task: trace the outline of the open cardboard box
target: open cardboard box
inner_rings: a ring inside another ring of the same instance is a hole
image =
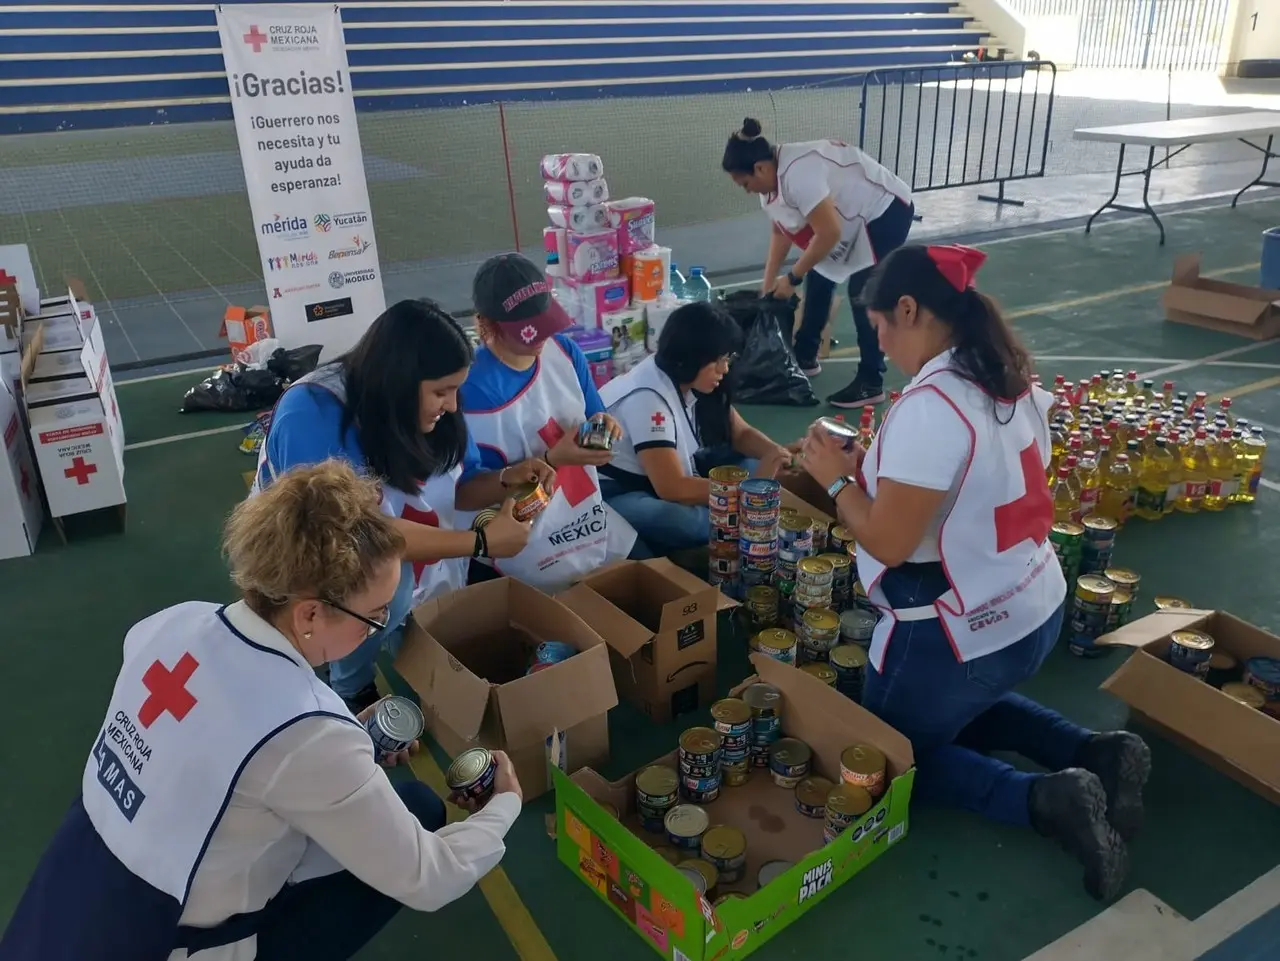
[[[564,732],[564,746],[556,757],[570,769],[609,760],[607,712],[618,703],[607,650],[601,636],[560,602],[518,581],[503,578],[476,584],[428,601],[414,610],[394,667],[419,696],[431,735],[451,757],[475,746],[505,750],[511,758],[527,801],[549,791],[548,758],[553,733]],[[533,675],[526,674],[536,645],[545,639],[570,643],[580,653]]]
[[[793,791],[777,787],[766,770],[754,767],[746,785],[723,788],[717,800],[706,806],[712,824],[730,824],[745,831],[748,843],[746,871],[742,882],[718,886],[716,896],[735,891],[749,896],[727,900],[716,907],[652,847],[667,845],[667,837],[642,830],[635,811],[635,773],[610,783],[590,768],[567,775],[555,769],[558,857],[665,957],[698,961],[745,958],[906,836],[909,799],[914,779],[914,761],[909,740],[855,703],[808,674],[755,653],[750,657],[758,673],[730,692],[733,697],[758,680],[776,686],[781,692],[783,734],[803,740],[814,751],[813,771],[836,782],[840,779],[839,754],[852,744],[869,743],[886,753],[891,780],[885,793],[864,817],[829,845],[822,845],[823,821],[802,816],[795,808]],[[793,866],[759,891],[755,880],[762,864],[776,858],[794,862]],[[677,764],[675,751],[650,763]],[[617,821],[599,803],[611,803],[620,813]]]
[[[655,721],[662,722],[707,705],[714,696],[717,659],[717,613],[738,605],[715,588],[664,558],[639,561],[624,560],[605,566],[556,596],[601,634],[610,650],[614,681],[620,694]]]
[[[1167,320],[1257,340],[1273,339],[1280,335],[1280,291],[1270,290],[1205,278],[1201,274],[1201,262],[1199,253],[1180,256],[1175,262],[1171,283],[1162,296]]]
[[[1280,657],[1280,639],[1224,611],[1178,609],[1158,611],[1099,638],[1098,644],[1137,648],[1131,657],[1104,682],[1102,687],[1128,704],[1134,716],[1199,758],[1274,803],[1280,804],[1280,720],[1235,701],[1210,685],[1166,663],[1171,632],[1188,629],[1202,631],[1213,637],[1218,647],[1242,662],[1253,656]]]

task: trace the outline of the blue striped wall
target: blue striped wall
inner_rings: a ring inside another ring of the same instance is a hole
[[[357,108],[368,111],[512,100],[687,93],[783,87],[840,78],[875,68],[920,66],[948,62],[981,45],[984,32],[947,0],[523,0],[351,0],[341,6]],[[77,4],[40,0],[1,0],[0,5],[0,133],[229,119],[231,112],[212,3],[189,0],[108,0]]]

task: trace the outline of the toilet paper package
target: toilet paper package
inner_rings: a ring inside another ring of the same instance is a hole
[[[601,329],[610,336],[612,344],[614,374],[617,376],[625,373],[636,366],[648,356],[647,325],[644,307],[634,307],[607,313],[602,316]]]
[[[602,326],[601,320],[604,315],[626,309],[630,302],[630,284],[628,278],[620,277],[615,279],[589,283],[582,283],[569,279],[567,283],[573,291],[577,301],[578,313],[570,313],[583,327],[598,328]]]
[[[625,256],[655,244],[655,203],[652,199],[632,197],[606,203],[612,226],[619,230],[619,252]]]
[[[607,229],[585,233],[567,231],[567,273],[570,278],[585,283],[616,279],[619,275],[618,233],[614,230]]]
[[[544,181],[544,196],[547,203],[562,206],[582,206],[603,204],[609,197],[607,182],[603,179],[588,181]]]
[[[540,167],[543,179],[551,181],[591,181],[603,177],[603,165],[600,157],[594,154],[578,153],[563,153],[543,156]]]
[[[564,228],[554,227],[545,227],[544,232],[545,272],[548,277],[562,277],[567,275],[567,267],[569,259],[568,246],[568,233]]]
[[[667,282],[669,268],[664,271],[664,250],[666,263],[670,263],[670,249],[652,246],[635,252],[627,258],[632,289],[632,299],[634,304],[646,304],[658,301]]]
[[[570,206],[554,205],[548,207],[548,217],[553,226],[577,232],[587,232],[615,228],[609,209],[604,205]]]

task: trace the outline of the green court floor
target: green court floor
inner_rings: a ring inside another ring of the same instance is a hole
[[[234,428],[244,417],[177,414],[181,395],[197,374],[122,385],[119,392],[127,434],[128,529],[123,535],[79,524],[68,547],[47,533],[35,557],[0,564],[0,591],[5,623],[0,658],[13,730],[0,747],[7,783],[0,799],[0,918],[6,918],[72,794],[119,663],[122,634],[134,621],[164,606],[188,599],[225,600],[233,596],[217,548],[219,520],[244,492],[243,474],[253,461],[237,451]],[[1160,249],[1147,221],[1105,224],[1088,237],[1076,229],[994,242],[980,283],[1007,306],[1047,382],[1058,371],[1075,380],[1103,367],[1121,367],[1175,380],[1181,388],[1234,396],[1237,413],[1267,425],[1280,424],[1280,343],[1260,344],[1163,322],[1158,298],[1175,253],[1202,250],[1206,269],[1243,282],[1256,282],[1259,232],[1280,220],[1280,202],[1168,216],[1169,245]],[[1070,860],[1042,838],[957,813],[917,809],[906,840],[759,952],[761,959],[865,956],[908,961],[935,958],[1017,961],[1098,913]],[[1280,820],[1274,807],[1153,736],[1154,770],[1148,794],[1148,826],[1132,847],[1131,886],[1146,888],[1187,916],[1196,917],[1275,865],[1280,847]],[[510,836],[504,868],[551,952],[516,954],[500,922],[529,937],[507,904],[497,920],[480,891],[434,916],[403,913],[360,957],[366,961],[446,956],[632,961],[652,956],[651,950],[557,861],[544,827],[550,798],[533,801]],[[1165,592],[1231,611],[1257,624],[1280,628],[1280,599],[1270,575],[1280,543],[1278,453],[1256,504],[1227,512],[1128,525],[1119,538],[1117,559],[1143,573],[1143,597]],[[1088,726],[1124,725],[1125,707],[1097,688],[1124,655],[1085,663],[1062,650],[1025,690]],[[613,759],[605,774],[620,774],[668,749],[686,721],[655,728],[624,705],[612,713]],[[794,438],[818,410],[749,408],[745,415],[782,441]],[[746,674],[743,639],[724,631],[720,648],[722,688]],[[848,357],[829,362],[816,387],[828,394],[854,372]],[[845,346],[854,344],[846,311],[838,333]]]

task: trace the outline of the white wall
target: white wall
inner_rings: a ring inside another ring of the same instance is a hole
[[[1002,47],[1014,57],[1020,59],[1024,57],[1027,47],[1026,29],[1021,17],[1014,12],[1011,6],[1002,0],[964,0],[961,4],[998,42],[998,46]],[[1038,51],[1046,58],[1044,51]],[[1270,1],[1280,4],[1280,0]]]
[[[1244,60],[1280,59],[1280,0],[1238,0],[1230,59],[1234,64]]]

